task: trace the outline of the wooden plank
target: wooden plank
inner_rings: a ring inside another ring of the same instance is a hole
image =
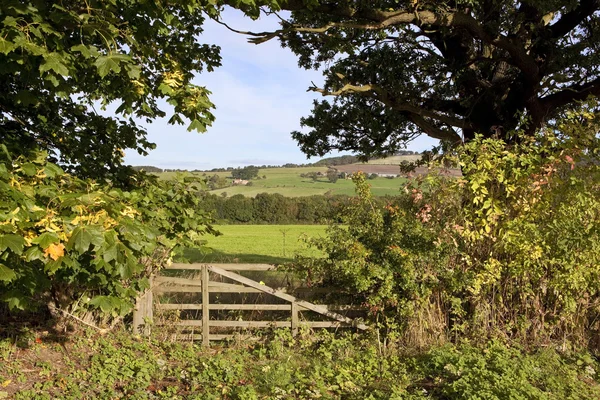
[[[209,293],[262,293],[262,291],[250,287],[239,285],[226,286],[218,285],[209,285],[208,290]],[[155,293],[202,293],[202,286],[165,286],[161,285],[154,288]]]
[[[207,266],[202,267],[202,307],[202,326],[203,346],[209,346],[209,332],[210,328],[209,313],[209,271]]]
[[[256,310],[279,311],[288,311],[292,309],[292,305],[288,304],[210,304],[209,307],[210,310]]]
[[[135,307],[133,313],[133,334],[137,335],[142,333],[141,330],[143,326],[144,320],[143,322],[145,303],[145,293],[136,298],[136,302]]]
[[[291,323],[292,335],[295,336],[298,334],[299,311],[300,307],[296,304],[298,303],[293,302],[292,304],[291,302]]]
[[[171,270],[201,270],[203,265],[207,265],[216,266],[222,269],[230,271],[267,271],[276,269],[276,265],[266,264],[211,264],[206,264],[196,263],[192,264],[180,263],[174,263],[169,266],[164,268]]]
[[[219,327],[242,328],[256,328],[279,327],[290,327],[290,321],[238,321],[216,320],[210,320],[210,327]],[[204,331],[203,320],[180,320],[175,323],[176,326],[181,326],[202,327]]]
[[[209,310],[255,310],[278,311],[289,311],[293,307],[289,304],[209,304]],[[202,304],[158,304],[156,306],[157,310],[202,310]]]
[[[209,293],[262,293],[262,291],[249,287],[245,287],[241,285],[224,286],[218,285],[213,286],[209,285],[208,290]],[[162,286],[157,286],[153,289],[155,293],[159,294],[166,293],[202,293],[202,286],[170,286],[160,285]]]
[[[209,310],[256,310],[279,311],[289,311],[293,308],[292,304],[209,304]],[[158,310],[201,310],[203,306],[199,303],[197,304],[181,303],[183,304],[156,304],[154,307]],[[364,311],[368,308],[358,306],[346,305],[327,305],[326,308],[332,311]],[[300,308],[299,312],[302,311]]]
[[[218,327],[226,327],[249,328],[262,328],[273,327],[290,328],[290,321],[237,321],[215,320],[211,321],[211,326]]]
[[[186,289],[200,287],[202,286],[202,279],[193,279],[170,277],[155,277],[156,288],[160,287],[162,291],[171,290],[171,288],[165,290],[165,287],[173,286],[174,287],[186,287]],[[252,289],[251,293],[260,292],[258,290],[237,284],[222,282],[209,281],[208,285],[211,292],[217,292],[220,290],[225,290],[229,292],[236,292],[237,289]]]
[[[337,321],[306,321],[308,322],[303,322],[300,324],[305,324],[312,328],[342,328],[340,327],[348,328],[353,326],[351,325],[343,322]]]
[[[328,310],[326,306],[317,305],[304,301],[298,299],[288,294],[257,282],[242,276],[233,272],[227,271],[214,266],[208,266],[209,270],[248,286],[253,287],[266,293],[274,296],[297,304],[302,307],[319,313],[333,319],[343,322],[345,322],[359,329],[364,330],[368,329],[368,327],[362,323],[354,324],[352,319]]]
[[[152,288],[154,277],[150,276],[149,282],[150,286],[150,290],[147,290],[146,295],[146,305],[145,316],[146,320],[144,322],[148,321],[149,323],[145,325],[144,335],[149,336],[151,333],[151,328],[153,321],[153,293]]]
[[[154,279],[155,284],[160,285],[170,284],[175,285],[201,286],[201,279],[195,279],[175,277],[159,276]]]
[[[156,306],[157,310],[202,310],[202,305],[200,304],[157,304]]]
[[[233,333],[235,334],[213,334],[209,335],[209,340],[213,341],[224,340],[230,340],[232,339],[244,341],[255,341],[259,339],[259,337],[253,335],[245,334]],[[171,340],[190,341],[203,339],[201,334],[184,333],[179,334],[172,334],[170,337]]]

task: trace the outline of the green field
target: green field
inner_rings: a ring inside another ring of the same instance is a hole
[[[301,240],[302,236],[318,237],[325,235],[326,226],[322,225],[221,225],[216,227],[223,235],[217,237],[206,236],[207,244],[211,251],[188,250],[185,255],[191,262],[248,263],[259,263],[278,264],[292,261],[293,257],[298,254],[308,256],[320,256],[319,252],[314,249],[308,249]]]
[[[237,186],[211,191],[211,193],[219,194],[226,193],[228,197],[237,194],[253,197],[260,193],[279,193],[288,197],[296,197],[329,194],[337,194],[354,195],[354,186],[351,180],[340,179],[335,183],[330,183],[326,177],[322,177],[315,181],[309,178],[303,178],[299,175],[311,172],[319,172],[326,173],[327,167],[301,167],[297,168],[268,168],[259,170],[259,179],[252,180],[252,186]],[[372,191],[375,196],[397,195],[406,178],[377,178],[368,182],[372,185]],[[215,174],[225,177],[230,177],[231,172],[205,172],[206,176],[211,176]],[[161,179],[170,179],[176,174],[172,172],[165,172],[160,174]],[[199,176],[205,173],[194,173]]]

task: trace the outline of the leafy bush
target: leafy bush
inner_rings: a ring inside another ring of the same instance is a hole
[[[137,293],[148,286],[148,277],[155,270],[165,265],[179,247],[202,245],[202,233],[213,233],[208,216],[198,210],[198,200],[193,189],[196,183],[187,183],[182,179],[176,182],[166,183],[139,175],[138,189],[127,191],[114,187],[108,182],[96,182],[80,179],[65,173],[60,167],[46,161],[47,155],[39,152],[28,158],[22,156],[12,160],[6,151],[0,160],[0,298],[12,309],[31,309],[43,305],[65,309],[94,308],[120,316],[128,312]]]
[[[330,229],[329,238],[316,240],[313,244],[327,253],[328,257],[321,259],[300,259],[297,265],[312,282],[337,285],[372,307],[372,311],[391,328],[402,327],[406,338],[412,340],[449,338],[463,333],[475,337],[500,336],[518,338],[528,341],[567,340],[583,345],[597,346],[600,289],[600,145],[597,121],[592,113],[582,112],[569,114],[552,129],[547,129],[534,138],[523,137],[510,145],[500,139],[478,137],[458,150],[456,155],[464,175],[456,180],[432,175],[407,185],[405,197],[380,208],[374,203],[364,176],[355,175],[358,198],[346,210],[343,222],[346,227],[335,226]]]

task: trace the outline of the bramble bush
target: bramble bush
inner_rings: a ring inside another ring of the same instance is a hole
[[[204,233],[214,233],[209,216],[198,209],[197,182],[188,182],[183,178],[167,183],[159,181],[148,176],[138,175],[135,190],[125,191],[106,182],[83,180],[64,172],[60,167],[47,161],[47,154],[41,152],[12,159],[4,146],[0,159],[0,300],[8,304],[9,309],[35,309],[42,305],[71,312],[91,310],[101,310],[104,314],[123,315],[131,310],[136,293],[148,287],[148,278],[153,271],[165,265],[179,248],[201,246]]]
[[[313,283],[338,286],[370,306],[375,316],[390,330],[400,327],[408,341],[446,340],[454,336],[517,338],[527,342],[560,341],[600,348],[600,327],[598,321],[600,306],[600,153],[597,115],[584,111],[567,113],[554,127],[541,131],[535,138],[522,137],[509,145],[500,138],[476,138],[452,154],[462,167],[463,176],[457,180],[434,175],[412,181],[406,187],[404,198],[380,208],[373,202],[364,174],[354,176],[358,195],[355,203],[345,210],[343,225],[330,227],[328,238],[312,241],[315,246],[325,251],[328,256],[322,259],[299,259],[297,265]]]

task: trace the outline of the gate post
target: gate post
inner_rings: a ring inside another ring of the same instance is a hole
[[[291,323],[292,335],[295,336],[298,334],[298,320],[299,314],[298,316],[299,306],[295,303],[297,302],[291,302]]]
[[[151,325],[153,318],[153,295],[152,291],[153,281],[153,275],[149,279],[150,288],[141,295],[137,297],[133,313],[133,334],[141,334],[145,336],[149,336],[151,331]]]
[[[203,265],[202,268],[201,284],[202,286],[202,342],[203,346],[208,347],[209,345],[209,285],[208,286],[209,278],[209,271],[207,265]]]

